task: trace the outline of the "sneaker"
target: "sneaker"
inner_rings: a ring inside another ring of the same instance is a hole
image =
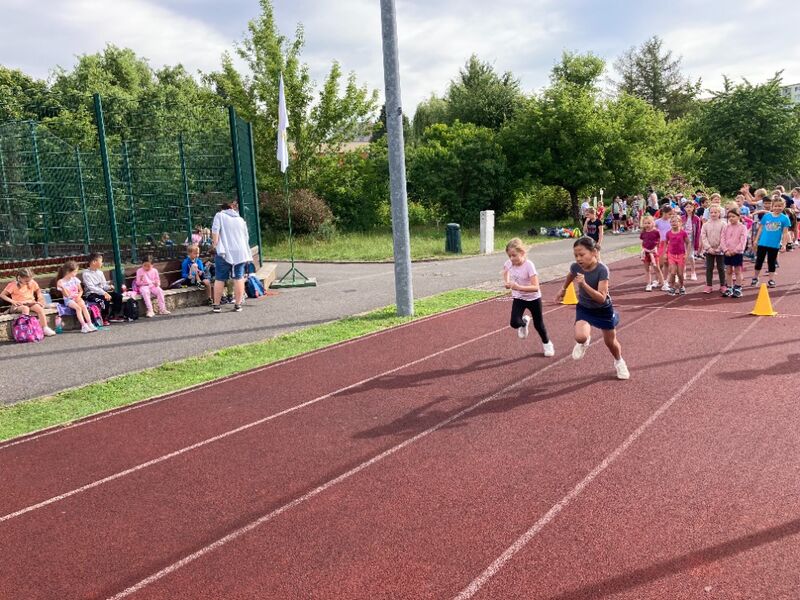
[[[109,320],[111,323],[115,323],[124,322],[125,320],[124,316],[118,315],[114,315],[116,316],[111,316]]]
[[[145,318],[153,318],[155,315],[156,314],[152,311],[148,311],[145,316],[147,317]]]
[[[91,332],[95,332],[99,330],[98,329],[94,324],[88,324],[87,326],[89,331]]]
[[[88,324],[84,324],[83,326],[82,324],[81,331],[83,333],[89,333],[93,330],[90,329]]]
[[[678,292],[680,295],[684,295],[686,294],[686,290],[683,286],[679,288]]]
[[[758,279],[757,277],[753,277],[751,280],[751,286],[755,286],[758,285]]]
[[[667,293],[671,296],[675,296],[677,292],[675,288],[669,287],[667,291]]]
[[[724,297],[728,297],[729,298],[733,296],[733,289],[731,288],[727,288],[722,292],[722,296]]]
[[[631,377],[627,366],[623,358],[618,359],[614,361],[614,365],[616,372],[617,378],[621,380],[627,380]]]
[[[721,287],[720,285],[720,290],[719,290],[722,296],[725,296],[729,288],[727,286],[723,285]]]
[[[165,309],[161,310],[160,308],[159,313],[161,315],[168,315],[172,314],[170,310]]]
[[[699,280],[696,273],[692,273],[690,276],[690,280],[695,281]]]
[[[572,354],[572,358],[575,360],[579,360],[583,358],[589,345],[591,341],[591,336],[582,344],[580,343],[576,343],[573,349]]]
[[[110,327],[110,321],[108,320],[104,320],[103,323],[103,327]]]
[[[56,335],[56,332],[52,329],[47,326],[43,328],[43,332],[45,336],[52,336]]]
[[[647,292],[651,292],[653,287],[654,286],[650,283],[648,283],[645,288],[646,293]]]
[[[543,343],[543,355],[546,357],[553,357],[555,354],[555,350],[552,341],[545,343]]]
[[[213,306],[213,300],[210,298],[209,298],[205,301],[205,305],[209,306]]]
[[[670,292],[671,288],[668,283],[665,282],[661,288],[662,291],[666,292]]]
[[[234,312],[241,312],[242,310],[242,306],[239,304],[234,304]]]
[[[524,315],[522,318],[524,325],[517,329],[517,334],[520,339],[524,339],[528,337],[529,331],[529,324],[531,319],[529,315]]]
[[[732,297],[737,298],[741,298],[743,294],[742,290],[740,286],[734,286],[732,293]]]
[[[213,305],[212,303],[212,312],[215,313],[221,313],[221,309],[220,305]]]
[[[774,280],[770,279],[771,280],[768,280],[767,284],[769,288],[772,288],[776,287],[776,283]]]
[[[708,286],[708,285],[704,287],[703,292],[704,294],[708,294],[712,293],[712,286]]]
[[[651,283],[651,285],[652,289],[656,289],[661,287],[662,283],[661,285],[657,280],[653,280]]]

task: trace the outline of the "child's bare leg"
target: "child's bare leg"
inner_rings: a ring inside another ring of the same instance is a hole
[[[80,307],[76,301],[70,301],[67,306],[72,309],[75,313],[78,320],[81,326],[85,325],[87,322],[84,316],[83,312]]]
[[[685,267],[684,265],[676,265],[676,273],[679,286],[680,287],[684,287],[684,283]]]
[[[585,321],[577,321],[575,324],[575,341],[581,344],[586,343],[590,336],[591,326]]]
[[[621,346],[618,341],[616,335],[616,330],[612,329],[613,330],[603,330],[603,336],[604,342],[607,347],[616,361],[621,358]]]

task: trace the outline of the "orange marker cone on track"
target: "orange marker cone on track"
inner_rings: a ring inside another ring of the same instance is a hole
[[[770,298],[769,296],[767,284],[762,283],[757,297],[753,311],[749,314],[757,316],[773,316],[777,315],[777,312],[773,310]]]
[[[561,304],[568,305],[578,305],[578,300],[574,289],[574,285],[570,284],[567,288],[563,299]]]

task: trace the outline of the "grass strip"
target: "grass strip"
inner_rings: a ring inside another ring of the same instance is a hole
[[[52,395],[0,408],[0,440],[5,440],[45,428],[68,423],[78,419],[241,372],[397,325],[497,296],[496,292],[462,289],[447,292],[415,301],[415,317],[398,317],[393,306],[292,332],[263,341],[230,347],[195,357],[166,363],[158,367],[115,377],[106,381],[91,384]]]

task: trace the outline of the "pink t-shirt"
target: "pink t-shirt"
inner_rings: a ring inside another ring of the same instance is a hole
[[[659,218],[655,220],[656,229],[659,231],[661,241],[665,241],[667,233],[671,230],[671,225],[670,221]]]
[[[669,231],[666,235],[666,239],[668,246],[668,254],[677,255],[682,255],[686,253],[686,249],[685,242],[689,237],[685,230],[681,229],[677,233],[673,231]]]
[[[645,250],[652,251],[656,249],[660,240],[661,236],[658,230],[654,229],[647,231],[642,231],[640,234],[640,240],[642,240],[642,246]]]
[[[517,266],[513,265],[510,259],[504,263],[504,271],[509,272],[509,280],[520,285],[527,286],[531,285],[531,277],[538,275],[534,265],[530,260],[525,260],[521,265]],[[541,298],[541,292],[525,292],[517,290],[512,290],[512,298],[516,298],[529,301]]]

